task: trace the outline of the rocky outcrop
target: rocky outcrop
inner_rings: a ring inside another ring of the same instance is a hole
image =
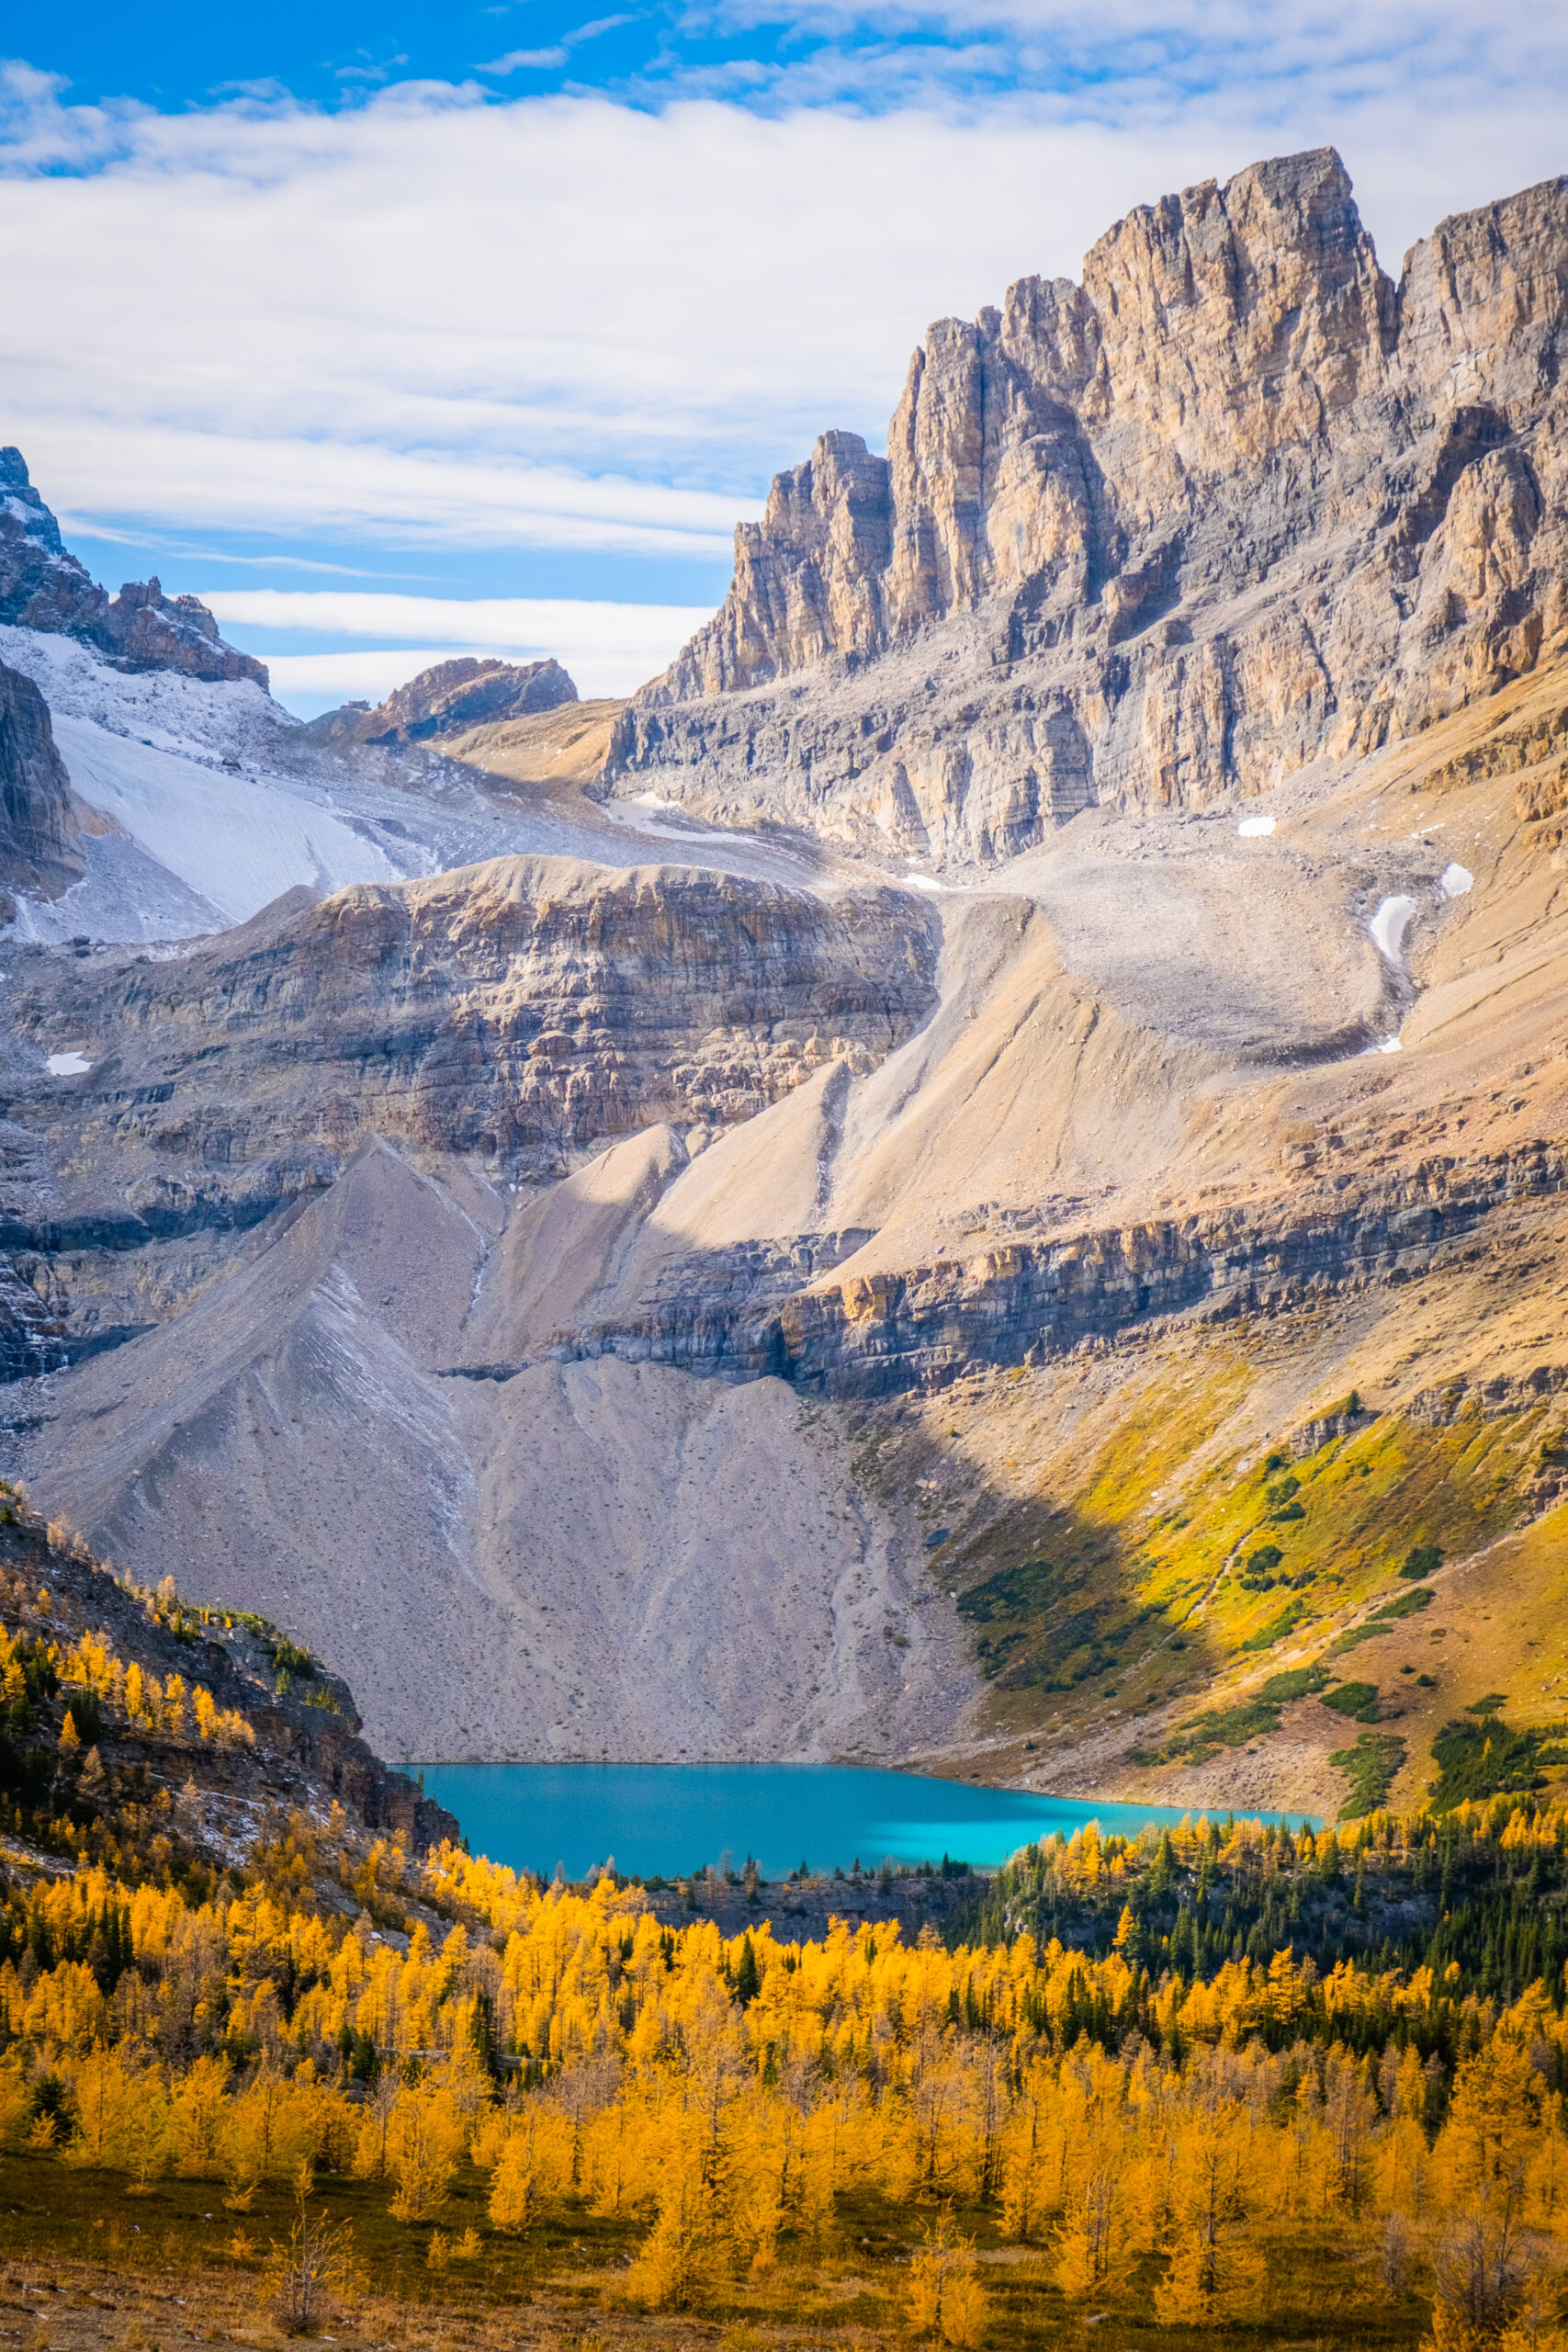
[[[502,1159],[513,1179],[553,1178],[604,1143],[661,1121],[712,1129],[741,1122],[787,1095],[831,1060],[868,1072],[919,1025],[933,1005],[936,938],[926,909],[901,893],[871,889],[832,899],[706,872],[663,867],[605,871],[558,860],[514,858],[405,886],[361,886],[313,905],[304,891],[186,957],[48,967],[12,998],[13,1034],[44,1042],[70,1025],[95,1065],[93,1082],[72,1102],[35,1092],[27,1117],[72,1130],[73,1215],[55,1187],[47,1227],[0,1216],[0,1247],[127,1249],[209,1227],[245,1227],[332,1179],[365,1139],[378,1133],[434,1152]]]
[[[265,688],[269,675],[264,663],[225,643],[210,611],[194,596],[165,597],[158,579],[125,584],[112,601],[63,546],[57,521],[32,484],[19,449],[0,447],[0,622],[74,637],[95,645],[126,671],[168,669],[208,681],[253,679]]]
[[[1314,1294],[1375,1282],[1402,1285],[1431,1271],[1501,1207],[1562,1193],[1568,1163],[1557,1148],[1539,1145],[1469,1163],[1435,1163],[1371,1187],[1354,1200],[1227,1213],[1093,1231],[1043,1244],[1022,1243],[904,1270],[821,1279],[803,1246],[797,1283],[782,1299],[773,1268],[740,1252],[727,1265],[686,1269],[687,1283],[637,1318],[560,1338],[540,1352],[560,1362],[612,1356],[735,1379],[778,1376],[813,1395],[862,1399],[940,1388],[978,1368],[1040,1363],[1086,1343],[1111,1343],[1158,1317],[1197,1311],[1221,1318],[1299,1306]],[[488,1365],[491,1378],[521,1368]]]
[[[364,743],[383,746],[414,744],[463,734],[475,728],[518,720],[577,703],[577,689],[570,675],[554,658],[518,665],[501,660],[462,657],[431,667],[399,688],[378,707],[356,702],[323,714],[304,730],[309,738],[327,744]]]
[[[1568,625],[1568,179],[1447,221],[1411,254],[1398,288],[1381,271],[1337,154],[1323,149],[1204,184],[1129,214],[1087,256],[1083,281],[1024,279],[975,322],[940,321],[916,356],[881,458],[852,434],[826,434],[806,464],[776,478],[761,524],[740,526],[727,605],[619,721],[609,772],[734,821],[782,814],[840,838],[940,858],[1010,855],[1091,801],[1195,808],[1262,792],[1303,767],[1419,729],[1524,672]]]
[[[109,1699],[99,1749],[111,1776],[101,1800],[113,1810],[115,1780],[153,1769],[171,1784],[265,1815],[267,1804],[288,1798],[324,1816],[335,1800],[368,1829],[395,1838],[415,1854],[461,1835],[456,1818],[423,1794],[423,1784],[389,1768],[358,1736],[360,1721],[350,1689],[314,1660],[294,1683],[277,1667],[278,1634],[252,1617],[247,1623],[209,1619],[199,1631],[178,1607],[125,1582],[76,1538],[9,1497],[0,1538],[0,1574],[8,1571],[37,1631],[66,1641],[90,1629],[124,1664],[206,1688],[219,1711],[233,1711],[247,1722],[250,1736],[241,1743],[209,1741],[131,1724]],[[13,1726],[23,1757],[54,1746],[59,1734],[48,1720]],[[196,1810],[183,1805],[177,1826],[187,1839],[206,1831],[198,1800]],[[209,1858],[220,1871],[233,1857],[233,1847],[214,1839]]]
[[[69,777],[54,743],[48,707],[33,682],[0,663],[0,884],[57,898],[85,870]],[[0,889],[0,904],[7,917],[13,912]]]

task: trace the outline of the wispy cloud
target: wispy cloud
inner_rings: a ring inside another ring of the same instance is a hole
[[[506,76],[524,69],[545,70],[559,68],[567,62],[569,52],[564,43],[549,47],[536,49],[518,49],[475,67],[476,72],[497,76]]]
[[[1199,97],[1217,97],[1226,110],[1254,114],[1272,99],[1291,112],[1317,104],[1422,97],[1465,112],[1507,94],[1562,85],[1568,60],[1568,19],[1529,0],[1503,0],[1483,11],[1467,0],[1316,0],[1311,8],[1280,6],[1277,0],[894,0],[880,7],[859,0],[799,0],[790,8],[787,53],[805,62],[818,44],[832,43],[841,67],[862,51],[886,62],[899,46],[918,41],[928,74],[945,74],[956,90],[979,72],[1006,70],[1011,88],[1055,92],[1098,119],[1126,121],[1131,107],[1178,113]],[[742,36],[779,23],[779,0],[686,0],[683,26]]]
[[[369,51],[361,51],[355,61],[333,65],[331,69],[341,85],[359,84],[382,87],[395,77],[399,69],[408,65],[409,60],[406,52],[399,52],[379,60],[372,60]]]
[[[585,696],[626,695],[661,670],[707,616],[707,608],[565,599],[447,599],[349,592],[220,592],[205,595],[230,637],[248,647],[266,649],[275,693],[288,706],[308,713],[350,698],[378,701],[408,678],[458,651],[525,660],[549,654],[561,661]],[[280,635],[295,641],[301,635],[372,639],[367,645],[321,651],[269,650]]]
[[[474,69],[478,73],[503,77],[522,68],[544,69],[563,67],[573,50],[605,34],[638,21],[635,14],[615,14],[590,21],[562,35],[558,42],[547,48],[517,49]]]
[[[167,532],[340,532],[367,545],[511,546],[714,559],[767,481],[829,424],[881,435],[913,344],[933,316],[973,313],[1025,272],[1076,274],[1085,247],[1130,205],[1265,154],[1333,139],[1344,152],[1388,263],[1442,215],[1563,168],[1568,19],[1519,0],[1438,0],[1288,11],[1253,0],[899,0],[896,8],[809,0],[781,33],[776,0],[683,0],[642,84],[624,93],[502,99],[479,85],[398,83],[330,113],[255,87],[175,115],[128,104],[73,106],[57,80],[23,64],[0,69],[0,437],[20,441],[47,492],[81,526],[113,530],[139,517]],[[697,68],[680,26],[733,36],[723,61]],[[552,48],[592,47],[626,15],[592,19]]]
[[[365,440],[339,437],[120,423],[107,403],[62,417],[14,399],[0,413],[0,431],[23,447],[35,476],[68,526],[99,528],[126,519],[260,530],[291,530],[309,515],[319,531],[379,537],[388,543],[592,548],[705,558],[728,552],[739,502],[732,496],[607,473],[596,476],[467,453],[459,449],[399,451]]]
[[[707,608],[579,599],[447,598],[357,591],[218,590],[203,596],[220,622],[251,628],[487,649],[638,648],[654,659],[678,648],[708,616]]]

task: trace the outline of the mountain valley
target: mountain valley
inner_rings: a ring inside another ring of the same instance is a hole
[[[1545,1725],[1568,1685],[1568,1352],[1559,1270],[1568,1228],[1568,181],[1445,223],[1387,279],[1329,150],[1189,190],[1116,225],[1071,284],[1025,279],[976,322],[931,329],[879,458],[830,433],[739,533],[731,597],[671,670],[625,703],[580,703],[559,665],[453,662],[371,710],[293,721],[194,600],[93,590],[11,451],[0,562],[0,879],[16,910],[0,941],[0,1464],[134,1578],[264,1615],[352,1680],[372,1747],[394,1758],[849,1758],[1193,1807],[1418,1802],[1442,1723],[1488,1693]]]

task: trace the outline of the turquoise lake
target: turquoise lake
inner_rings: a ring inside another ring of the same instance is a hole
[[[737,1870],[750,1854],[767,1879],[781,1878],[805,1860],[814,1871],[884,1861],[940,1864],[943,1855],[990,1870],[1025,1843],[1097,1820],[1103,1832],[1134,1836],[1147,1822],[1173,1823],[1183,1816],[1170,1809],[1055,1799],[874,1769],[802,1765],[584,1765],[446,1764],[420,1767],[427,1793],[457,1815],[473,1853],[550,1878],[558,1861],[571,1881],[613,1857],[620,1873],[642,1878],[689,1874],[728,1853]],[[1259,1815],[1256,1818],[1299,1824],[1306,1815]]]

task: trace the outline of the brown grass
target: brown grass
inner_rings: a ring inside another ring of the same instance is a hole
[[[654,2314],[626,2308],[620,2282],[645,2223],[604,2221],[584,2211],[555,2215],[524,2241],[505,2239],[485,2225],[480,2176],[462,2176],[441,2226],[454,2241],[471,2221],[484,2240],[481,2257],[434,2278],[423,2265],[429,2229],[403,2229],[386,2215],[386,2185],[327,2178],[318,2193],[328,2214],[353,2222],[366,2287],[339,2305],[318,2333],[345,2352],[801,2352],[824,2346],[856,2352],[911,2346],[903,2317],[905,2264],[931,2215],[870,2198],[845,2202],[834,2229],[819,2245],[781,2244],[779,2268],[763,2286],[716,2275],[702,2310]],[[243,2225],[257,2250],[241,2262],[226,2251],[235,2226],[214,2183],[166,2179],[151,2199],[130,2200],[124,2181],[24,2155],[0,2159],[0,2346],[47,2352],[181,2352],[192,2343],[226,2343],[279,2352],[288,2342],[266,2304],[262,2268],[268,2238],[286,2234],[291,2199],[281,2184],[264,2185]],[[1157,2260],[1140,2262],[1124,2302],[1068,2308],[1054,2284],[1049,2250],[999,2242],[993,2215],[960,2213],[961,2229],[976,2235],[991,2312],[985,2343],[996,2352],[1043,2352],[1066,2341],[1103,2352],[1197,2352],[1264,2345],[1294,2352],[1413,2352],[1428,2321],[1423,2303],[1382,2301],[1371,2290],[1370,2250],[1293,2226],[1269,2245],[1270,2290],[1254,2323],[1222,2333],[1158,2327],[1149,2313]]]

